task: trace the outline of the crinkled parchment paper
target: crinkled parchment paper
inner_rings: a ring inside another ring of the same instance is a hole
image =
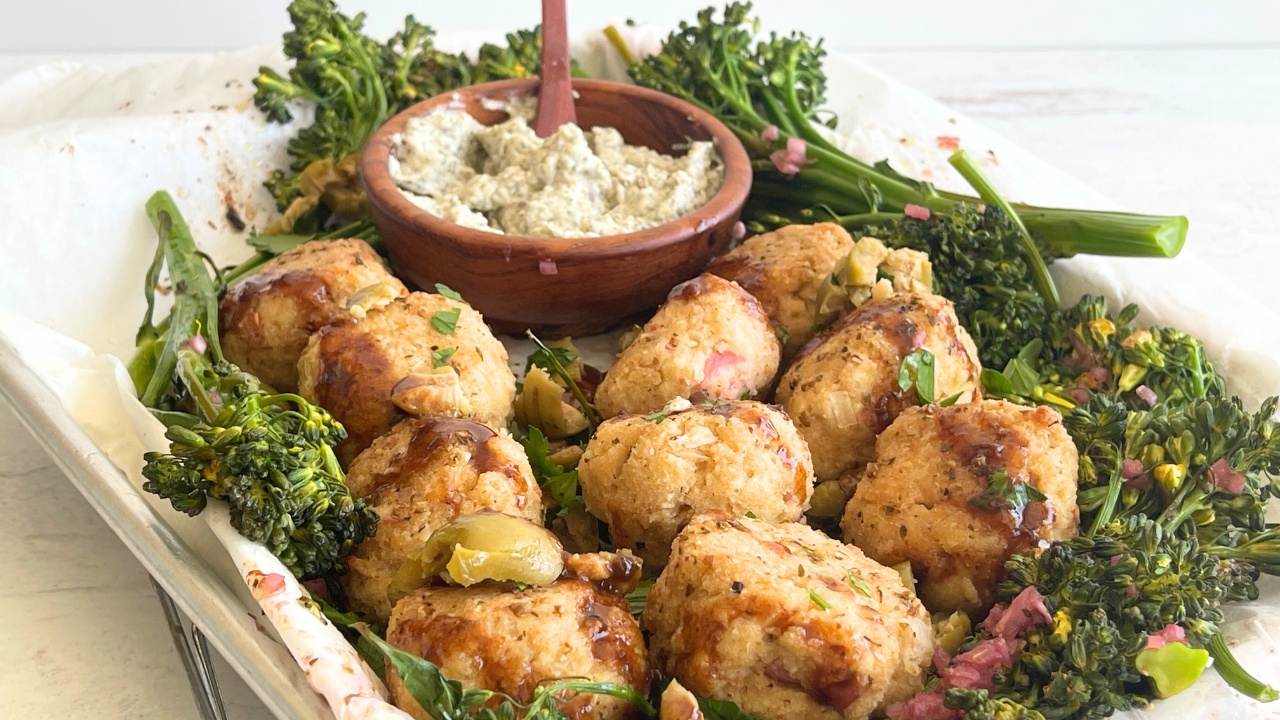
[[[252,227],[263,228],[274,210],[260,183],[269,170],[283,165],[289,128],[266,124],[251,103],[252,79],[260,63],[284,67],[277,50],[256,49],[119,69],[63,63],[38,67],[0,84],[0,264],[0,337],[17,349],[106,455],[140,485],[141,453],[164,448],[163,429],[137,403],[118,359],[127,357],[144,304],[140,287],[156,241],[142,207],[157,188],[173,192],[201,247],[222,263],[241,260],[250,253],[227,217],[230,207]],[[855,156],[871,161],[887,157],[900,170],[948,189],[967,189],[949,166],[938,136],[957,137],[1009,197],[1033,203],[1110,208],[1110,202],[988,130],[856,62],[838,55],[828,59],[830,107],[842,118],[838,141]],[[1177,326],[1203,339],[1235,392],[1251,406],[1280,391],[1280,318],[1194,258],[1195,228],[1186,253],[1174,261],[1072,259],[1053,266],[1065,299],[1086,292],[1105,294],[1115,304],[1139,302],[1146,322]],[[407,717],[380,700],[385,690],[334,629],[298,603],[299,587],[272,555],[229,529],[225,513],[214,510],[192,520],[163,507],[164,517],[258,618],[264,618],[301,666],[299,671],[340,718]],[[1227,609],[1226,637],[1244,665],[1273,685],[1280,685],[1280,582],[1266,581],[1263,601]],[[1194,688],[1139,714],[1156,718],[1280,718],[1280,710],[1246,700],[1209,671]],[[619,76],[620,64],[601,40],[594,37],[579,45],[578,55],[593,74]],[[613,348],[610,338],[582,342],[595,363],[608,365]],[[653,45],[663,36],[658,30],[637,28],[633,45]],[[513,364],[522,366],[527,344],[509,338]]]

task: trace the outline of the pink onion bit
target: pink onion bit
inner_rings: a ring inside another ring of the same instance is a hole
[[[550,259],[539,261],[538,268],[540,274],[546,276],[558,274],[558,267],[555,261]]]
[[[1133,479],[1141,475],[1144,469],[1141,461],[1134,459],[1125,459],[1121,468],[1121,474],[1124,479]]]
[[[741,221],[736,221],[732,227],[732,238],[735,240],[740,240],[744,238],[746,234],[746,225]]]
[[[1157,403],[1158,397],[1156,393],[1148,387],[1144,385],[1140,385],[1133,391],[1136,395],[1150,406],[1154,407]]]
[[[951,151],[955,151],[960,149],[960,139],[956,136],[941,135],[936,137],[936,142],[939,149]]]
[[[1225,493],[1233,495],[1238,495],[1243,491],[1246,479],[1243,475],[1233,470],[1229,462],[1225,458],[1221,458],[1210,466],[1209,471],[1211,480],[1216,488]]]
[[[777,141],[779,137],[779,131],[777,125],[770,125],[760,132],[760,137],[763,141],[771,143]]]
[[[207,341],[202,335],[196,334],[183,343],[182,342],[182,347],[189,349],[198,354],[204,354],[207,349]]]
[[[905,216],[924,221],[930,220],[931,215],[931,211],[927,208],[919,205],[911,204],[906,204],[903,210]]]

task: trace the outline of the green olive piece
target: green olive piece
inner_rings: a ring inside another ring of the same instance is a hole
[[[841,487],[839,481],[826,481],[818,484],[813,491],[808,512],[810,516],[820,518],[839,517],[844,511],[849,498]]]
[[[543,368],[533,367],[526,375],[521,393],[514,400],[514,417],[520,425],[537,427],[550,439],[563,439],[586,429],[588,425],[585,415],[578,409],[563,402],[564,389]]]
[[[387,595],[392,605],[410,592],[427,584],[432,578],[441,577],[447,581],[467,587],[486,580],[515,582],[535,586],[548,586],[563,572],[563,549],[558,539],[548,530],[527,520],[492,511],[482,511],[460,517],[434,531],[426,542],[411,551],[388,586]]]

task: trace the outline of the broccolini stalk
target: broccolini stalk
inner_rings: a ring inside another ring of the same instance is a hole
[[[330,414],[295,395],[265,393],[256,378],[224,360],[217,342],[217,286],[168,193],[160,191],[147,204],[164,249],[159,255],[168,266],[176,297],[166,328],[148,340],[148,354],[164,338],[149,377],[134,377],[143,386],[142,399],[168,426],[169,453],[146,453],[143,489],[169,500],[175,509],[193,516],[202,512],[210,496],[227,501],[232,525],[245,537],[264,544],[299,578],[315,577],[340,569],[342,558],[358,543],[376,532],[377,516],[358,499],[352,498],[332,448],[346,437],[344,429]]]
[[[822,67],[823,47],[802,34],[757,38],[759,22],[750,15],[750,3],[729,3],[718,21],[712,7],[699,12],[695,23],[684,23],[667,38],[663,51],[631,65],[628,72],[637,83],[678,96],[717,116],[735,132],[757,163],[749,212],[757,230],[765,229],[764,218],[810,223],[814,214],[827,213],[831,219],[843,219],[852,226],[859,226],[858,216],[887,211],[900,212],[908,205],[918,205],[935,212],[946,211],[958,202],[976,202],[974,198],[936,191],[931,185],[906,178],[883,163],[869,166],[835,147],[817,128],[827,82]],[[1014,205],[1027,228],[1058,255],[1091,254],[1172,257],[1180,251],[1186,235],[1187,219]]]

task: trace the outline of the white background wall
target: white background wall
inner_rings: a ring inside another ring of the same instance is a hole
[[[1270,44],[1280,42],[1280,0],[758,0],[756,11],[771,27],[796,28],[824,37],[832,49],[1141,47]],[[0,0],[0,52],[35,52],[226,49],[257,44],[276,44],[287,24],[286,0]],[[540,5],[534,0],[338,0],[345,12],[368,11],[370,30],[385,36],[409,12],[435,27],[491,32],[536,24]],[[641,2],[570,0],[571,23],[581,31],[628,17],[669,26],[692,15],[713,0],[648,0]]]

